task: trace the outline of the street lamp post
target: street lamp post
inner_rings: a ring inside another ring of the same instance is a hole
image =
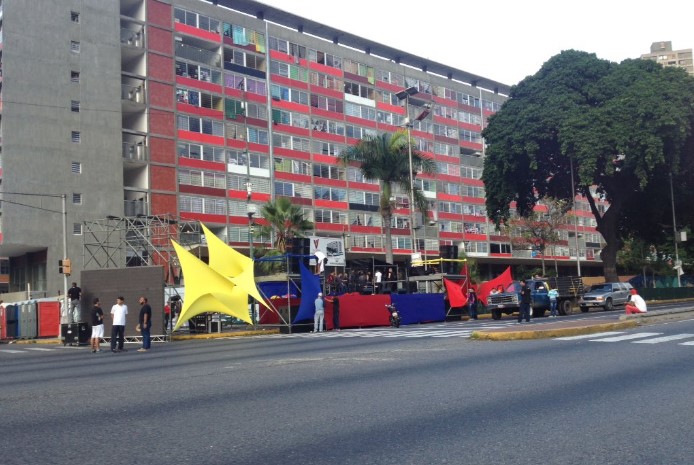
[[[410,87],[402,91],[398,92],[396,96],[400,101],[405,100],[406,110],[405,126],[407,134],[408,156],[409,175],[410,187],[409,197],[410,207],[410,226],[412,242],[413,253],[416,253],[417,249],[414,215],[414,182],[411,141],[411,133],[412,123],[409,116],[409,108],[410,96],[415,95],[419,91],[414,87]]]
[[[410,225],[413,247],[413,253],[416,253],[418,249],[415,229],[414,214],[415,203],[414,200],[414,177],[412,157],[412,148],[411,129],[413,125],[409,115],[410,97],[420,92],[416,87],[410,87],[395,94],[400,101],[405,100],[406,110],[405,126],[407,133],[408,157],[410,189],[409,197],[410,205]],[[427,117],[430,112],[430,106],[425,105],[424,111],[414,120],[420,121]]]
[[[672,170],[669,174],[670,188],[671,199],[672,215],[673,222],[674,240],[675,262],[675,268],[677,279],[677,286],[681,288],[681,277],[680,279],[681,264],[678,253],[678,233],[676,225],[675,207],[674,196],[673,181]]]
[[[578,223],[576,205],[576,199],[574,178],[573,163],[572,157],[570,159],[571,188],[572,192],[572,206],[574,213],[574,233],[576,241],[576,259],[577,271],[578,277],[581,277],[581,268],[580,259],[579,244]]]

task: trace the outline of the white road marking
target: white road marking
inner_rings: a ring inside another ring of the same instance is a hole
[[[657,336],[663,333],[653,333],[645,332],[643,333],[637,333],[605,338],[597,339],[591,339],[591,342],[616,342],[635,339],[639,339],[653,336]]]
[[[679,334],[648,339],[644,340],[634,341],[631,343],[650,344],[655,344],[665,342],[690,338],[694,338],[694,334],[690,334],[682,333],[684,334]]]
[[[581,335],[555,338],[555,340],[560,340],[565,341],[585,339],[595,338],[596,337],[611,336],[619,334],[623,334],[625,332],[603,332],[601,333],[597,333]]]

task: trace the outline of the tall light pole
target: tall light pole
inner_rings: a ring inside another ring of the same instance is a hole
[[[409,109],[410,96],[417,94],[418,90],[414,87],[410,87],[402,91],[398,92],[396,96],[400,101],[405,100],[406,108],[406,113],[405,124],[407,135],[408,155],[410,190],[409,194],[410,210],[410,225],[413,253],[417,253],[416,235],[414,217],[414,181],[412,155],[411,133],[412,123],[409,114],[410,114]]]
[[[576,244],[576,257],[577,271],[578,277],[581,277],[581,269],[580,258],[579,245],[578,224],[576,204],[575,184],[574,179],[573,160],[574,159],[570,158],[571,187],[572,193],[572,206],[574,213],[574,232]]]
[[[673,222],[674,240],[675,262],[675,268],[677,279],[677,286],[681,288],[681,280],[680,276],[681,264],[678,253],[678,233],[676,225],[675,207],[674,196],[673,181],[672,170],[669,174],[670,188],[671,199],[672,215]]]
[[[413,253],[416,253],[418,249],[417,245],[415,228],[414,215],[415,202],[414,201],[414,177],[412,157],[412,147],[411,130],[413,123],[410,118],[409,106],[410,104],[410,97],[418,93],[418,89],[414,87],[410,87],[395,94],[400,101],[405,100],[406,106],[406,114],[405,125],[407,133],[408,156],[409,170],[410,192],[409,198],[410,204],[410,224],[413,246]],[[429,115],[431,110],[431,105],[424,104],[424,110],[415,119],[415,121],[421,121]]]

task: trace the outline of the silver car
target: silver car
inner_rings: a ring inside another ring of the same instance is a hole
[[[588,312],[590,308],[601,307],[606,311],[611,310],[618,305],[623,305],[629,300],[632,287],[629,283],[615,282],[617,283],[606,283],[593,285],[579,300],[579,305],[582,312]]]

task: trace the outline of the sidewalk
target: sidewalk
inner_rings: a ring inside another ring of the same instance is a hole
[[[502,341],[536,339],[562,337],[628,329],[647,324],[661,322],[694,318],[694,306],[689,308],[669,310],[655,310],[644,314],[632,315],[619,314],[614,316],[614,321],[567,321],[560,318],[554,319],[542,318],[532,319],[530,323],[524,323],[501,329],[495,329],[475,331],[471,334],[472,339]]]

